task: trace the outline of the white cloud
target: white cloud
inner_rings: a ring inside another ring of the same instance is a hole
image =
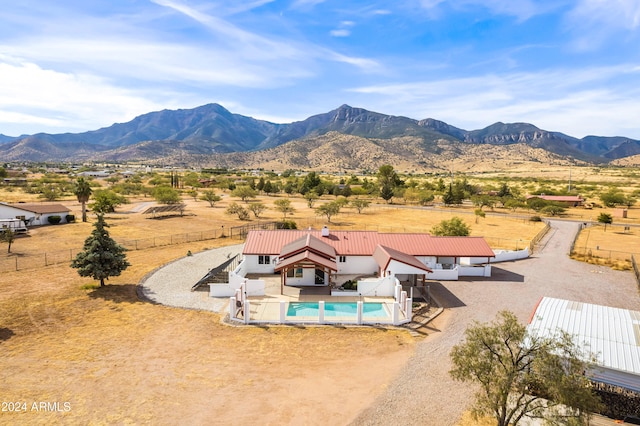
[[[575,36],[573,46],[579,50],[593,50],[599,47],[607,40],[622,33],[624,39],[625,34],[637,34],[640,24],[640,1],[636,0],[580,0],[575,7],[568,14],[566,20],[568,28]]]
[[[68,131],[71,124],[75,130],[90,130],[119,121],[127,121],[138,115],[152,110],[159,109],[160,105],[135,92],[111,86],[108,82],[91,75],[77,75],[44,69],[32,63],[20,61],[19,59],[2,56],[0,60],[0,125],[4,133],[31,133],[29,129],[38,124],[45,131],[59,129]]]
[[[436,79],[426,82],[359,87],[351,90],[361,95],[362,104],[369,106],[373,104],[381,111],[407,116],[419,119],[431,117],[468,130],[483,128],[497,121],[510,122],[528,122],[549,131],[560,131],[580,138],[589,134],[613,136],[621,129],[629,129],[627,136],[640,139],[640,131],[634,123],[640,114],[640,86],[638,77],[633,74],[633,66],[619,66],[572,70],[568,69],[450,79]],[[624,79],[624,84],[617,85],[610,82]]]
[[[344,20],[346,21],[341,21],[337,29],[330,31],[330,35],[334,37],[347,37],[351,35],[351,31],[349,28],[356,26],[354,21]]]
[[[336,29],[330,31],[330,35],[334,37],[347,37],[351,35],[351,31],[347,29]]]

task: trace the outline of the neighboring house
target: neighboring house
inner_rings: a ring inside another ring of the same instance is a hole
[[[76,176],[81,177],[105,178],[110,176],[110,172],[108,171],[86,171],[78,173],[77,172]]]
[[[61,216],[61,223],[66,223],[66,216],[70,213],[70,209],[60,204],[29,204],[25,203],[9,204],[0,202],[0,218],[7,219],[19,219],[29,226],[38,225],[45,225],[49,224],[48,219],[51,216]]]
[[[409,233],[379,233],[375,231],[331,231],[325,226],[322,230],[255,230],[248,233],[243,252],[244,259],[237,270],[247,274],[281,274],[282,285],[311,286],[336,286],[352,277],[364,276],[381,277],[395,276],[401,281],[408,281],[415,284],[426,279],[456,279],[460,276],[490,276],[490,261],[496,255],[482,237],[438,237],[427,234]]]
[[[566,300],[544,297],[535,308],[527,328],[530,335],[544,337],[555,337],[560,329],[573,337],[574,343],[595,356],[598,364],[585,373],[591,380],[602,384],[635,392],[640,392],[640,311],[636,311]]]
[[[529,195],[525,198],[528,200],[534,198],[539,198],[548,201],[556,202],[565,205],[569,207],[575,207],[583,205],[585,200],[580,196],[555,196],[549,195],[542,194],[538,195]]]

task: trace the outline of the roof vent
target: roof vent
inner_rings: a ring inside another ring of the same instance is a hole
[[[329,237],[329,229],[326,225],[322,228],[321,232],[321,236],[324,237]]]

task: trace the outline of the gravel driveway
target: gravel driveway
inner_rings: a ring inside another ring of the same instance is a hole
[[[142,296],[152,301],[163,305],[193,309],[221,312],[228,303],[229,298],[215,298],[209,297],[208,287],[192,292],[190,288],[213,268],[218,266],[234,255],[242,253],[243,243],[209,250],[179,259],[163,266],[148,274],[140,283],[140,289]]]
[[[451,366],[449,354],[452,347],[464,339],[464,330],[474,321],[486,322],[493,320],[498,311],[507,309],[515,313],[522,322],[526,323],[540,298],[546,296],[629,309],[640,310],[640,295],[632,272],[622,272],[571,260],[568,256],[570,244],[579,228],[579,223],[559,221],[550,221],[551,230],[540,243],[535,254],[529,259],[513,262],[494,264],[491,278],[431,284],[431,291],[446,309],[444,314],[431,323],[430,336],[418,344],[414,355],[401,373],[382,395],[351,424],[358,425],[455,425],[473,400],[473,390],[466,384],[452,381],[448,373]]]

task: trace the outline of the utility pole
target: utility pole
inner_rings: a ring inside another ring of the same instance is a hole
[[[571,173],[572,169],[571,168],[571,164],[569,167],[569,178],[568,191],[570,194],[571,190]]]

